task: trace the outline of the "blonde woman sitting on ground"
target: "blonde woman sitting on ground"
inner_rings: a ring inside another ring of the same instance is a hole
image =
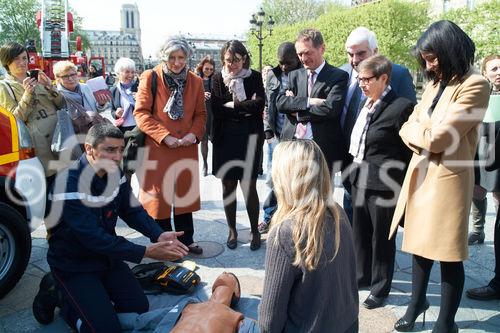
[[[358,294],[352,233],[346,214],[334,201],[328,168],[324,157],[318,145],[311,140],[295,140],[278,144],[273,154],[272,178],[277,197],[278,207],[271,221],[271,227],[267,247],[263,296],[259,311],[259,325],[262,333],[277,332],[358,332]]]

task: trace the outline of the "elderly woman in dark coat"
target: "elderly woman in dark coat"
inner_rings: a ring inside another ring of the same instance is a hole
[[[264,138],[263,131],[263,112],[265,101],[264,89],[260,73],[249,69],[250,59],[248,52],[240,41],[233,40],[225,43],[221,51],[222,71],[214,75],[212,95],[212,109],[214,117],[213,130],[213,174],[222,180],[224,207],[226,217],[229,228],[229,236],[227,242],[228,248],[233,249],[237,247],[236,212],[236,189],[239,182],[242,189],[251,226],[252,238],[250,246],[251,251],[259,249],[261,244],[260,235],[258,230],[259,202],[256,186],[256,182]]]

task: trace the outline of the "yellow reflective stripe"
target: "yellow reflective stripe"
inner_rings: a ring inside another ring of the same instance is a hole
[[[12,148],[13,153],[14,152],[18,152],[19,150],[19,143],[18,132],[17,123],[15,117],[12,116],[10,119],[11,127]]]
[[[19,150],[19,145],[18,130],[16,120],[12,113],[6,110],[2,107],[0,107],[0,113],[1,113],[8,117],[10,121],[11,133],[11,139],[12,151],[14,152],[18,152]]]
[[[0,165],[2,165],[10,163],[19,161],[20,157],[19,156],[19,152],[14,152],[8,154],[0,155]]]

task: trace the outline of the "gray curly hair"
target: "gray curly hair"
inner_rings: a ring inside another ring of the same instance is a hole
[[[168,61],[169,55],[173,52],[180,50],[182,50],[187,58],[190,58],[194,52],[193,48],[189,44],[187,40],[182,36],[171,36],[167,38],[164,44],[161,48],[158,53],[158,58],[163,61]]]

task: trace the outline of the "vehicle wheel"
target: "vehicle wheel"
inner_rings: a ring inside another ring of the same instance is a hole
[[[4,203],[0,202],[0,233],[0,298],[3,298],[17,283],[23,274],[27,266],[31,252],[31,237],[29,227],[27,221],[20,213],[10,206]]]

